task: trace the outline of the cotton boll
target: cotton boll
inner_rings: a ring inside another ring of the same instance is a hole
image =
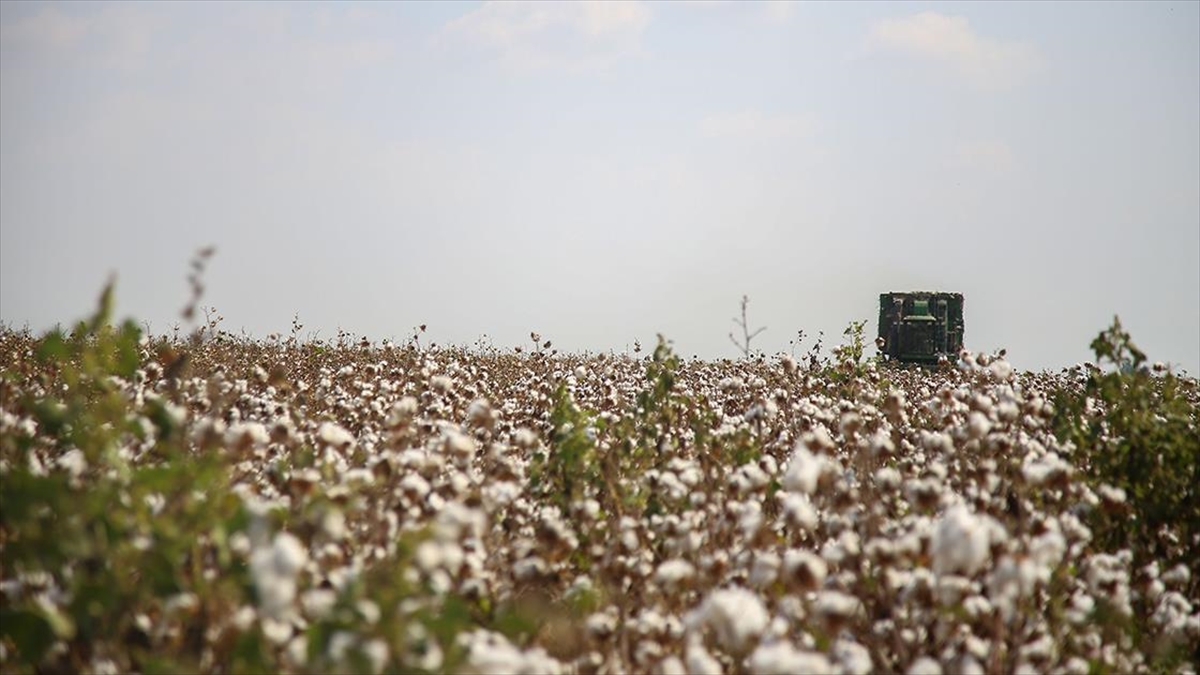
[[[817,485],[827,466],[827,460],[823,457],[816,456],[803,445],[798,445],[794,451],[782,480],[783,487],[788,491],[811,494],[816,490]]]
[[[890,467],[882,467],[875,472],[874,478],[877,485],[881,490],[888,491],[893,491],[897,489],[901,482],[901,473],[894,468]]]
[[[833,590],[823,590],[818,593],[814,606],[814,610],[816,614],[823,617],[832,623],[844,622],[854,616],[860,609],[861,603],[857,597]]]
[[[792,549],[785,552],[783,561],[784,579],[790,586],[800,590],[815,590],[823,584],[828,572],[828,566],[824,559],[808,551]]]
[[[828,659],[822,654],[800,650],[790,643],[782,640],[759,646],[748,659],[747,665],[751,673],[759,675],[822,675],[833,671]]]
[[[324,422],[318,429],[317,436],[320,441],[328,446],[341,450],[349,449],[355,442],[354,436],[350,432],[340,425],[329,422]]]
[[[761,552],[756,555],[749,579],[750,585],[761,590],[773,584],[778,577],[781,564],[780,556],[772,552]]]
[[[719,662],[713,658],[699,641],[693,640],[688,643],[685,652],[685,661],[689,675],[723,675],[723,670]]]
[[[669,589],[673,589],[684,583],[693,577],[695,573],[694,565],[684,560],[679,559],[675,559],[664,562],[660,565],[655,575],[655,580],[664,586]]]
[[[818,514],[805,494],[799,493],[778,493],[777,498],[782,506],[782,515],[786,523],[791,527],[804,532],[814,532],[818,524]]]
[[[915,660],[906,671],[907,675],[942,675],[942,669],[940,665],[936,660],[926,656],[924,656]]]
[[[454,456],[464,457],[472,455],[475,451],[475,443],[473,439],[457,430],[448,428],[443,433],[443,442],[446,452]]]
[[[847,675],[867,675],[875,670],[869,650],[861,644],[852,640],[844,639],[838,639],[834,645],[832,651],[833,657],[841,666],[841,671]]]
[[[986,565],[990,557],[990,548],[991,538],[987,522],[988,516],[975,516],[963,506],[959,505],[948,510],[938,521],[931,542],[931,551],[934,571],[940,574],[945,573],[962,572],[969,576],[974,574]]]
[[[743,588],[734,587],[715,591],[708,596],[698,609],[693,612],[690,623],[702,629],[710,629],[718,643],[729,652],[736,654],[744,653],[758,636],[766,629],[770,618],[762,602],[757,595]]]
[[[991,423],[988,418],[984,413],[977,411],[972,411],[968,417],[968,430],[969,436],[973,439],[980,439],[987,435],[991,428]]]

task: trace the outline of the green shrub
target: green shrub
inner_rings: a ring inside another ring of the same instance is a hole
[[[1060,439],[1074,444],[1075,460],[1097,487],[1102,484],[1122,489],[1127,496],[1129,514],[1116,505],[1096,511],[1093,525],[1097,544],[1107,551],[1131,547],[1138,565],[1157,560],[1163,563],[1200,560],[1200,417],[1195,380],[1179,378],[1166,369],[1156,373],[1116,320],[1091,343],[1098,363],[1111,365],[1110,371],[1091,367],[1080,391],[1060,391],[1056,401],[1056,430]]]
[[[1180,378],[1161,365],[1148,366],[1146,356],[1135,344],[1116,318],[1112,326],[1100,333],[1091,345],[1100,367],[1089,366],[1086,378],[1077,389],[1061,388],[1055,398],[1055,429],[1059,439],[1073,448],[1073,460],[1101,495],[1102,504],[1090,513],[1095,545],[1106,552],[1131,549],[1135,569],[1156,561],[1165,568],[1180,562],[1193,568],[1200,557],[1200,410],[1196,379]],[[1136,632],[1143,632],[1151,608],[1136,602]],[[1195,598],[1199,580],[1193,575],[1188,595]],[[1104,496],[1117,494],[1112,487],[1124,492],[1126,502]]]
[[[141,406],[128,399],[113,378],[132,379],[141,364],[140,331],[132,320],[115,327],[108,322],[113,298],[111,285],[103,292],[98,312],[68,335],[56,329],[38,341],[35,362],[45,375],[49,391],[43,396],[28,395],[20,404],[42,427],[38,438],[21,435],[4,439],[0,452],[6,466],[0,491],[0,535],[4,543],[4,565],[63,593],[70,600],[58,607],[30,592],[0,608],[0,637],[12,638],[20,664],[47,666],[46,660],[75,672],[87,668],[99,645],[127,645],[129,659],[119,665],[149,670],[196,669],[205,633],[245,597],[250,581],[244,567],[232,558],[228,545],[229,535],[245,527],[246,515],[238,499],[228,491],[224,469],[216,458],[187,454],[180,429],[182,411],[169,401],[148,395]],[[152,651],[141,615],[172,621],[171,613],[187,617],[187,629]],[[30,460],[36,443],[53,443],[50,458],[76,457],[76,471],[47,471]],[[119,448],[138,443],[152,459],[133,466]],[[228,667],[254,670],[252,662],[226,654]],[[151,654],[172,653],[171,662],[151,658]],[[48,657],[49,650],[59,640],[66,648]],[[204,575],[205,564],[216,567],[217,575]]]

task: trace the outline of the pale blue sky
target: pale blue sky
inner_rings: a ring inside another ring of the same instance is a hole
[[[532,329],[570,350],[616,351],[664,332],[685,355],[734,356],[727,334],[742,293],[751,296],[751,323],[769,327],[756,344],[768,352],[784,349],[800,327],[834,345],[850,319],[865,318],[872,336],[879,292],[937,288],[966,294],[966,346],[985,351],[1005,347],[1018,368],[1057,368],[1090,358],[1088,343],[1117,313],[1149,355],[1200,373],[1200,3],[619,3],[57,4],[0,2],[0,320],[38,330],[85,315],[110,271],[118,274],[118,310],[165,330],[187,299],[187,262],[196,248],[216,244],[204,303],[217,306],[229,331],[286,332],[296,311],[308,329],[401,339],[422,322],[435,342],[468,344],[486,332],[499,345],[523,344]]]

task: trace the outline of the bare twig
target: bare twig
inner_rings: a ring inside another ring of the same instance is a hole
[[[736,317],[732,319],[734,323],[742,329],[743,337],[740,343],[732,331],[729,334],[731,342],[742,352],[745,357],[749,358],[751,351],[751,340],[766,330],[766,327],[761,327],[751,332],[748,327],[747,313],[748,303],[748,296],[744,295],[741,301],[741,319]]]

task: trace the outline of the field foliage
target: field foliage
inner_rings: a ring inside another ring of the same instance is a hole
[[[185,336],[146,336],[134,322],[112,323],[110,287],[92,317],[63,332],[0,331],[0,672],[391,672],[534,673],[1194,672],[1200,646],[1200,387],[1148,361],[1117,321],[1092,343],[1097,361],[1054,373],[1017,373],[1001,355],[963,353],[957,363],[937,369],[901,368],[866,356],[859,322],[830,356],[756,355],[745,324],[742,359],[684,360],[661,338],[651,354],[558,354],[535,334],[533,350],[422,346],[417,332],[406,344],[300,339],[298,322],[290,335],[254,340],[228,334],[214,314]]]

